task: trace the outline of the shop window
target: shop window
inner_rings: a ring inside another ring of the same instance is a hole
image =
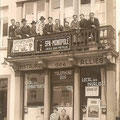
[[[72,7],[73,5],[73,0],[64,0],[65,9],[67,7]]]
[[[92,0],[81,0],[81,4],[89,4],[91,1]]]
[[[24,97],[28,99],[24,100],[27,102],[27,106],[43,106],[44,104],[44,74],[40,73],[42,74],[32,73],[30,74],[26,74],[25,77],[25,92],[26,90],[25,94],[26,92],[28,93],[24,95],[27,97]]]
[[[73,100],[73,87],[71,86],[54,86],[53,91],[53,106],[66,107],[67,106],[68,107],[72,106]]]

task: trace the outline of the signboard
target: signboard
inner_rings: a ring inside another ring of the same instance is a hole
[[[43,42],[37,42],[41,45],[37,45],[43,47],[39,49],[41,50],[39,51],[51,51],[56,50],[54,51],[59,50],[65,50],[70,49],[70,47],[71,37],[69,36],[67,37],[67,36],[60,38],[58,38],[52,39],[54,38],[50,39],[48,39],[40,40]]]
[[[94,86],[92,87],[86,86],[85,89],[85,94],[86,98],[88,96],[99,96],[99,87],[98,86]]]
[[[62,81],[66,82],[69,81],[67,82],[73,81],[73,70],[71,69],[67,69],[63,70],[55,70],[51,72],[52,81],[56,83],[57,82],[58,83]]]
[[[17,40],[13,40],[13,47],[12,52],[14,53],[25,52],[29,52],[34,51],[34,38],[33,37],[31,38],[21,39]]]
[[[96,99],[88,98],[87,105],[87,120],[100,120],[100,99]]]
[[[97,65],[101,65],[105,64],[105,60],[104,57],[90,57],[88,58],[81,58],[79,61],[78,65],[80,66],[84,66]]]
[[[20,66],[20,70],[31,70],[42,69],[42,66],[40,64],[36,63],[33,64],[29,63],[27,64],[21,64]]]

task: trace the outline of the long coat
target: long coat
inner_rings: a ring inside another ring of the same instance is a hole
[[[79,21],[74,21],[74,19],[71,23],[71,29],[78,29],[79,27]]]
[[[88,27],[88,23],[87,19],[83,18],[85,19],[83,19],[79,22],[80,28],[87,28]]]
[[[94,18],[94,20],[93,22],[90,18],[88,21],[88,27],[92,28],[92,25],[95,25],[97,29],[100,25],[98,18]]]
[[[13,25],[9,26],[9,37],[15,37],[15,35],[16,25]]]
[[[53,31],[56,32],[62,32],[63,30],[63,26],[61,25],[58,26],[56,23],[53,28]]]

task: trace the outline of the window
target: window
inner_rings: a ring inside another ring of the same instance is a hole
[[[27,98],[25,101],[26,106],[43,106],[44,104],[44,75],[43,73],[37,74],[39,73],[31,73],[29,74],[25,74],[25,90],[27,94],[25,94],[25,98]]]
[[[45,1],[43,0],[39,1],[37,3],[37,11],[40,12],[44,11],[45,7]]]
[[[73,87],[71,86],[54,86],[53,91],[53,106],[66,107],[67,106],[68,107],[72,106],[73,102]]]
[[[8,21],[3,21],[3,36],[7,36],[8,34]]]
[[[52,9],[55,9],[60,8],[60,0],[52,0]]]
[[[65,9],[67,7],[72,7],[73,5],[73,0],[64,0]]]
[[[91,1],[92,0],[81,0],[81,4],[89,4]]]

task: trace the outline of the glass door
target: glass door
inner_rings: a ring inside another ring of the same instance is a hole
[[[61,86],[63,85],[59,86],[53,86],[53,107],[57,107],[58,109],[58,113],[61,114],[61,112],[64,108],[66,110],[66,114],[70,117],[70,120],[72,120],[73,116],[73,86],[72,85],[68,86],[69,85]]]
[[[0,120],[7,120],[7,80],[0,80]]]
[[[44,74],[42,73],[26,73],[25,75],[24,90],[24,120],[43,120],[44,118],[43,119],[44,113]]]
[[[51,72],[51,80],[52,84],[51,97],[51,114],[54,107],[55,109],[55,107],[58,108],[58,114],[61,115],[62,115],[62,111],[64,110],[68,116],[69,116],[70,120],[73,120],[73,94],[74,96],[73,91],[74,91],[73,86],[73,70],[71,69],[65,69],[61,70],[55,70]]]

